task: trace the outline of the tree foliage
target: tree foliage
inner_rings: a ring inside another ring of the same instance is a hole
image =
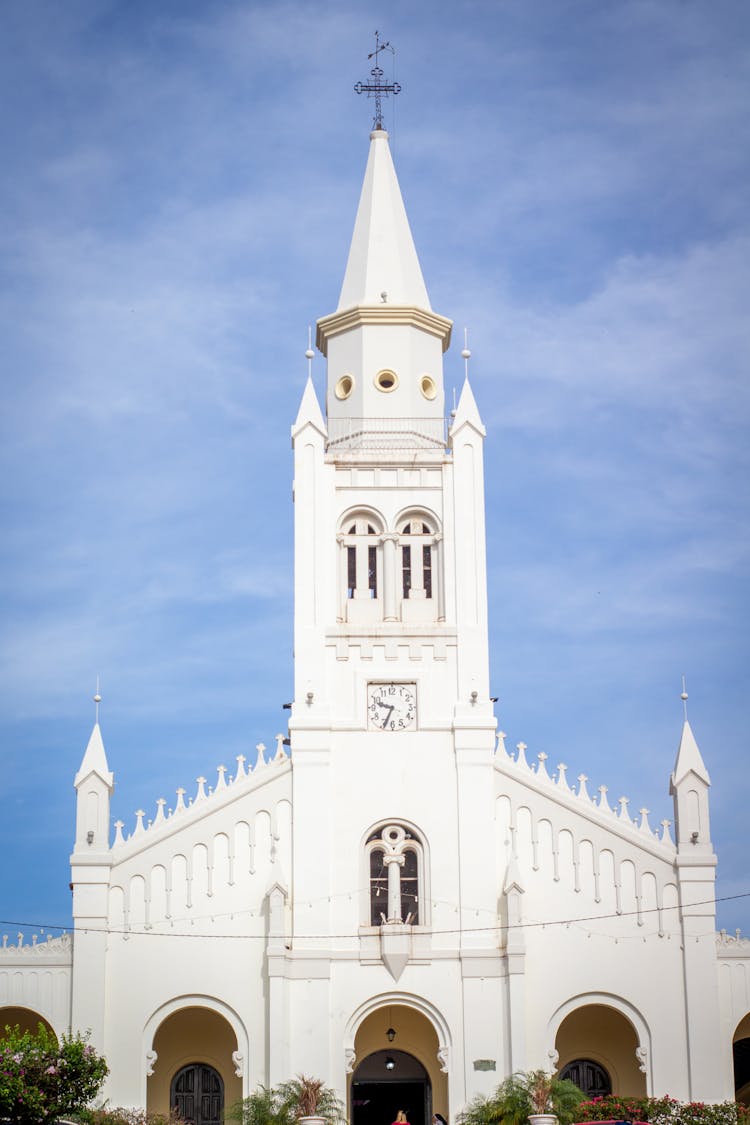
[[[83,1109],[99,1092],[109,1069],[106,1062],[81,1035],[63,1036],[59,1044],[53,1033],[40,1023],[36,1032],[21,1031],[19,1026],[5,1028],[0,1040],[0,1116],[18,1125],[45,1125],[61,1116]]]

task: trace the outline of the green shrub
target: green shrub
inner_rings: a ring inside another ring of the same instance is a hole
[[[83,1125],[184,1125],[182,1118],[173,1110],[168,1113],[163,1113],[136,1108],[112,1107],[106,1105],[100,1108],[92,1109],[88,1108],[80,1111],[74,1115],[74,1121]]]
[[[45,1125],[64,1115],[83,1109],[99,1092],[108,1071],[107,1063],[81,1035],[63,1036],[60,1042],[44,1025],[40,1024],[36,1032],[21,1031],[19,1026],[5,1028],[0,1040],[0,1116],[18,1125]]]

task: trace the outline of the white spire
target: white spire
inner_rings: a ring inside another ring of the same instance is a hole
[[[450,431],[451,435],[455,435],[461,427],[468,424],[474,428],[483,438],[487,434],[481,419],[476,402],[468,378],[466,376],[461,392],[456,410],[451,423]]]
[[[93,773],[97,775],[111,790],[113,786],[113,774],[109,769],[100,728],[97,721],[93,729],[79,769],[74,780],[74,787],[78,787],[80,783]]]
[[[325,439],[327,435],[327,430],[312,380],[312,376],[308,374],[297,416],[292,428],[292,439],[306,426],[311,425],[321,433]]]
[[[413,306],[432,311],[409,225],[389,147],[387,131],[376,129],[371,134],[371,145],[348,260],[337,311],[359,305],[390,305]]]
[[[690,771],[706,785],[710,785],[710,778],[689,723],[685,718],[680,742],[671,779],[672,787],[677,786]]]

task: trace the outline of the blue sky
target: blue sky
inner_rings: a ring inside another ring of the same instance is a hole
[[[29,0],[5,6],[1,43],[0,328],[2,338],[0,735],[4,784],[0,838],[3,931],[22,921],[67,925],[74,808],[73,779],[92,726],[95,677],[101,675],[103,735],[116,785],[112,812],[132,829],[135,811],[168,797],[282,730],[291,689],[291,426],[304,383],[307,326],[336,307],[367,151],[371,107],[351,89],[366,74],[375,26],[394,43],[401,96],[385,110],[397,168],[433,307],[470,331],[472,384],[487,427],[487,500],[493,684],[501,729],[557,762],[651,811],[651,824],[673,814],[667,787],[681,728],[680,676],[688,676],[690,720],[709,770],[720,896],[748,894],[748,386],[750,10],[744,0],[514,0],[396,3],[114,2]],[[719,925],[750,929],[750,897],[719,905]],[[461,386],[460,341],[446,357],[446,386]],[[320,390],[325,366],[318,356],[313,373]]]

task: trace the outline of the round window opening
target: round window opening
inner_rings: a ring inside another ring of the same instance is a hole
[[[420,381],[420,385],[421,391],[424,397],[429,400],[434,400],[437,395],[437,386],[434,379],[428,375],[423,375]]]
[[[378,389],[384,392],[390,392],[396,389],[398,385],[398,376],[393,370],[383,369],[375,377],[375,384]]]
[[[344,374],[337,382],[335,388],[335,395],[340,400],[347,399],[351,394],[354,388],[354,378],[348,374]]]

